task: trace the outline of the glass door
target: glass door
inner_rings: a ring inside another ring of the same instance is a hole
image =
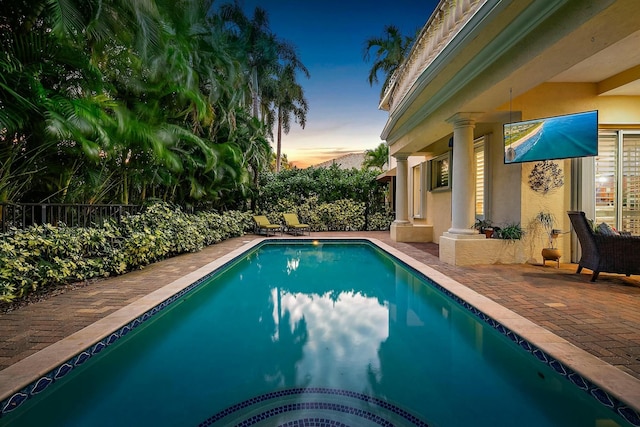
[[[622,159],[621,196],[621,207],[620,230],[628,231],[635,235],[640,235],[640,133],[628,133],[622,132]]]
[[[595,160],[595,175],[596,185],[595,204],[596,212],[595,219],[596,223],[605,222],[620,231],[626,231],[636,235],[640,235],[640,131],[601,131],[599,135],[599,152]]]

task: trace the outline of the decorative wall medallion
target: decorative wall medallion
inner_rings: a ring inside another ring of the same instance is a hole
[[[563,172],[558,164],[551,161],[546,160],[541,162],[537,162],[529,175],[529,186],[534,191],[544,194],[562,187],[564,184],[564,177]]]

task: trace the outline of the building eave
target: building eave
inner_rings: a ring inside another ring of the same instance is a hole
[[[390,145],[394,144],[401,136],[407,133],[458,93],[503,55],[531,32],[535,27],[568,1],[564,0],[547,1],[543,2],[535,1],[513,20],[493,39],[488,43],[459,70],[427,100],[400,126],[396,128],[400,119],[407,114],[408,109],[413,105],[424,90],[440,73],[447,73],[446,69],[456,58],[458,54],[486,29],[507,6],[509,2],[498,0],[489,0],[478,9],[467,23],[432,62],[424,69],[406,94],[391,110],[391,112],[380,137]]]

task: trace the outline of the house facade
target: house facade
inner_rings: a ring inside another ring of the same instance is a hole
[[[570,232],[567,210],[581,210],[598,223],[605,222],[617,229],[640,234],[640,8],[636,0],[442,0],[420,33],[409,56],[393,76],[379,105],[390,114],[381,136],[390,147],[390,169],[385,176],[394,180],[396,218],[391,228],[391,237],[398,241],[431,241],[439,243],[441,260],[458,265],[502,262],[543,262],[540,254],[546,243],[545,233],[535,218],[540,211],[553,214],[556,228],[562,231],[556,241],[565,262],[578,258],[579,246]],[[509,163],[505,161],[504,125],[518,122],[587,112],[597,111],[597,155],[574,157],[562,147],[573,138],[571,134],[553,141],[556,160]],[[489,220],[497,227],[520,224],[525,238],[512,243],[484,237],[471,226],[479,219]]]

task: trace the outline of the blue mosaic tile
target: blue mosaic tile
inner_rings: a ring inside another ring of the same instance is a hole
[[[568,377],[571,382],[578,387],[583,390],[588,390],[588,386],[585,380],[579,375],[575,373],[571,373]]]
[[[53,383],[53,379],[48,377],[42,377],[34,383],[31,389],[29,394],[31,395],[35,395],[43,391],[52,383]]]
[[[84,351],[78,355],[74,360],[74,366],[76,367],[81,365],[87,360],[91,357],[90,353],[86,352],[88,351]]]
[[[526,351],[530,353],[532,352],[532,346],[528,341],[524,340],[521,339],[519,342],[520,347]]]
[[[606,392],[601,389],[597,387],[590,391],[590,394],[593,396],[600,402],[604,405],[612,409],[615,405],[611,398]]]
[[[55,380],[61,379],[63,377],[73,369],[73,364],[69,363],[65,363],[55,370],[54,379]]]
[[[119,334],[117,333],[113,333],[107,338],[106,343],[106,345],[110,345],[116,342],[119,338]]]
[[[634,426],[640,426],[640,415],[632,409],[626,406],[623,406],[617,409],[617,413],[631,424]]]
[[[106,347],[104,343],[102,342],[98,342],[98,343],[94,345],[91,351],[91,355],[93,355],[97,354],[101,351]]]
[[[28,394],[20,392],[11,396],[2,407],[2,414],[8,413],[14,410],[24,402],[28,399]]]
[[[550,363],[549,362],[549,361],[546,354],[542,351],[538,349],[535,349],[533,352],[537,359],[546,364]]]
[[[556,360],[551,360],[549,364],[552,368],[555,371],[559,374],[563,376],[567,376],[567,373],[563,364]]]
[[[209,426],[237,411],[268,400],[295,395],[301,395],[324,394],[344,396],[370,403],[390,411],[420,427],[428,427],[428,425],[413,415],[389,403],[370,396],[346,390],[312,387],[291,389],[269,393],[248,399],[221,411],[199,424],[201,426]],[[382,426],[394,426],[392,423],[377,415],[361,409],[341,404],[321,402],[298,402],[283,405],[255,415],[249,419],[241,422],[237,425],[251,426],[278,414],[300,410],[323,410],[341,413],[347,413],[373,421]]]

